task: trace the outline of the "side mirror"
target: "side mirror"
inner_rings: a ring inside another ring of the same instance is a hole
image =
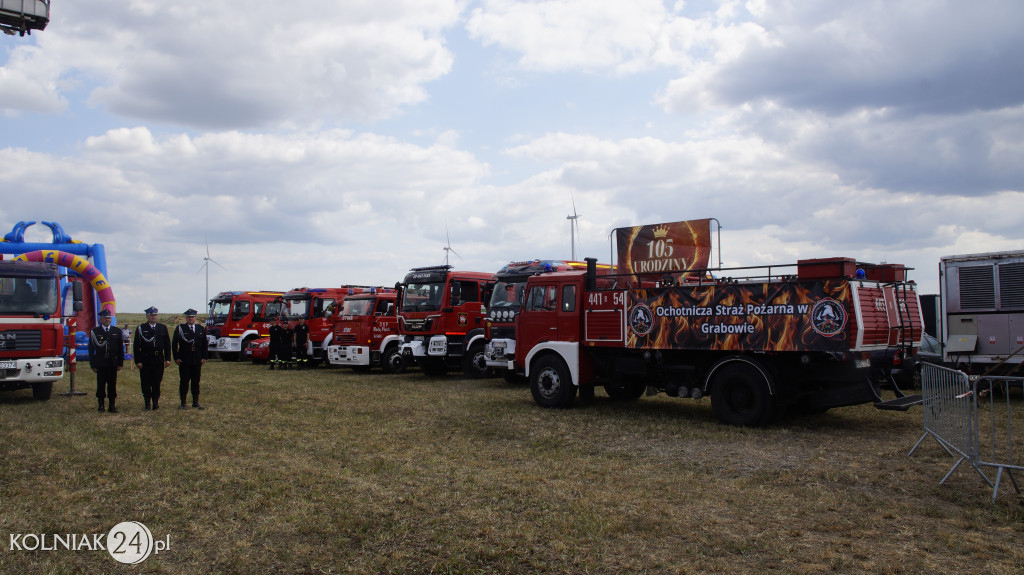
[[[82,282],[77,281],[72,282],[72,287],[73,301],[78,303],[82,302],[83,298],[83,291]],[[80,311],[77,307],[75,311]]]
[[[76,312],[80,312],[84,310],[84,304],[81,300],[77,300],[73,302],[73,310]],[[75,283],[77,284],[75,285],[81,285],[79,284]]]

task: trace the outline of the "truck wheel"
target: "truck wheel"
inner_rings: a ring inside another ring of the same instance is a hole
[[[45,401],[51,398],[53,382],[40,382],[38,383],[34,383],[32,387],[33,399],[40,401]]]
[[[420,364],[421,370],[424,375],[431,377],[437,377],[444,376],[447,372],[447,366],[442,358],[428,357],[421,359]]]
[[[484,354],[484,346],[482,342],[477,342],[471,346],[467,354],[463,356],[462,365],[462,369],[465,375],[474,379],[478,379],[488,377],[492,374],[492,370],[486,364],[486,358]]]
[[[614,383],[606,384],[604,388],[609,397],[618,401],[631,401],[639,399],[643,395],[646,390],[646,386],[641,382],[627,382],[623,383]]]
[[[721,368],[715,376],[712,383],[712,403],[713,411],[721,422],[732,425],[745,426],[755,426],[767,423],[774,414],[774,406],[767,382],[764,377],[754,366],[744,363],[734,363]]]
[[[405,361],[401,352],[398,346],[393,344],[386,349],[381,360],[381,367],[384,372],[390,374],[396,374],[404,372],[405,368]]]
[[[561,359],[552,355],[539,358],[531,371],[530,382],[531,392],[536,403],[542,407],[549,408],[569,408],[576,398],[577,391],[576,387],[571,380],[571,376],[567,367]]]
[[[237,362],[240,354],[236,352],[219,352],[220,359],[225,362]]]

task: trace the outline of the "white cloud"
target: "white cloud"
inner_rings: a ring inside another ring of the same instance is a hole
[[[614,69],[621,73],[646,68],[661,47],[659,30],[667,16],[661,0],[639,0],[628,2],[609,0],[576,0],[533,2],[517,2],[510,0],[485,0],[481,6],[473,10],[466,25],[471,35],[486,44],[496,44],[521,53],[519,65],[525,69],[549,72],[567,69]]]
[[[425,85],[450,71],[453,57],[445,47],[442,31],[455,23],[460,10],[455,0],[311,1],[293,4],[200,1],[105,3],[95,0],[67,3],[54,10],[51,24],[39,38],[39,48],[7,63],[7,73],[17,85],[37,86],[30,101],[0,91],[0,106],[7,110],[51,108],[64,97],[58,78],[90,83],[91,103],[121,116],[142,120],[206,128],[270,127],[385,117],[426,99]]]

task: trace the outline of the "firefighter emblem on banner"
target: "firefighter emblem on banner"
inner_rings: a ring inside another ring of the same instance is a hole
[[[640,336],[647,335],[652,330],[654,323],[654,318],[651,310],[645,303],[639,303],[630,309],[628,316],[628,324],[630,328],[636,335]]]
[[[811,321],[814,331],[826,337],[831,337],[841,334],[846,324],[847,318],[845,309],[842,304],[831,298],[826,298],[818,301],[814,306],[811,315]]]

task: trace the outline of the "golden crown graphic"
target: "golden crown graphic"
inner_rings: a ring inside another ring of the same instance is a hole
[[[666,226],[662,225],[653,229],[653,233],[655,238],[666,238],[668,235],[670,229]]]

